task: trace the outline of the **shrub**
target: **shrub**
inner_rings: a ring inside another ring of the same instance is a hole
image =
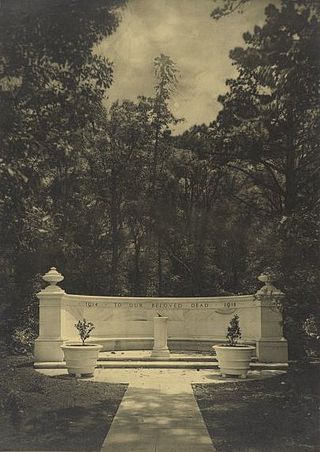
[[[89,338],[90,336],[91,331],[95,328],[92,322],[87,322],[84,318],[81,322],[80,319],[76,325],[75,323],[75,326],[77,329],[82,342],[82,345],[85,345],[85,340]]]
[[[241,330],[239,324],[239,316],[236,314],[230,321],[227,331],[227,333],[226,337],[228,341],[228,345],[233,347],[237,345],[238,340],[241,339]]]
[[[13,331],[10,337],[10,343],[8,344],[10,349],[17,353],[25,354],[29,353],[33,351],[34,342],[37,336],[37,335],[33,329],[28,327],[16,327]]]

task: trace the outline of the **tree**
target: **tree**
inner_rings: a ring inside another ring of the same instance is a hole
[[[151,124],[152,128],[153,149],[152,153],[153,155],[150,176],[150,211],[151,229],[155,232],[157,243],[157,274],[158,282],[157,287],[158,296],[161,296],[163,287],[162,248],[163,226],[161,211],[163,187],[161,181],[165,172],[165,167],[164,163],[170,154],[170,126],[175,125],[178,121],[171,113],[168,103],[177,83],[177,77],[178,71],[174,62],[167,56],[162,54],[154,60],[154,70],[156,82],[155,89],[155,96],[151,101],[152,120]]]
[[[234,187],[229,193],[244,206],[249,207],[262,226],[260,233],[266,234],[261,238],[273,252],[271,258],[272,264],[289,295],[284,305],[287,324],[295,325],[295,333],[288,331],[291,337],[297,336],[306,318],[317,310],[318,275],[317,264],[319,257],[317,239],[319,208],[319,172],[320,168],[319,151],[319,105],[318,82],[320,74],[319,49],[319,15],[316,8],[309,8],[309,3],[304,1],[294,2],[283,0],[280,10],[271,4],[266,9],[266,23],[261,27],[255,27],[254,32],[244,34],[246,48],[236,48],[230,54],[238,70],[238,78],[227,81],[230,91],[219,99],[224,106],[215,123],[217,130],[216,141],[212,145],[213,156],[222,161],[234,179]],[[306,280],[309,286],[306,297]]]
[[[246,49],[237,48],[230,53],[239,72],[239,77],[234,80],[229,80],[230,92],[219,98],[224,107],[218,118],[226,159],[230,161],[230,167],[243,173],[243,180],[250,186],[258,188],[259,192],[252,190],[252,199],[263,197],[265,205],[256,207],[281,215],[289,214],[307,201],[311,208],[317,204],[317,196],[310,197],[310,192],[316,195],[318,184],[317,176],[319,160],[317,136],[319,131],[319,113],[317,89],[317,82],[320,72],[318,55],[319,29],[317,19],[306,9],[295,8],[292,2],[284,1],[281,11],[271,5],[267,9],[267,22],[262,28],[256,27],[254,34],[246,33],[243,38],[248,45]]]
[[[252,2],[257,2],[260,0],[213,0],[218,6],[212,11],[211,16],[213,19],[218,20],[235,12],[242,13],[246,5]],[[307,6],[312,9],[319,14],[320,11],[320,6],[318,0],[308,0]],[[306,6],[305,0],[293,0],[297,6],[304,5]]]
[[[83,159],[84,131],[93,126],[101,109],[103,96],[112,81],[112,64],[106,59],[94,53],[94,47],[101,39],[114,31],[120,21],[115,9],[126,2],[121,0],[68,1],[60,0],[11,0],[1,2],[1,37],[0,136],[2,152],[0,166],[1,183],[0,188],[0,227],[1,235],[0,248],[4,250],[5,262],[15,289],[15,310],[17,316],[25,303],[30,302],[33,276],[53,261],[64,268],[66,249],[70,252],[78,247],[77,238],[79,231],[75,226],[79,221],[79,208],[82,203],[81,194],[81,178],[85,169]]]
[[[218,20],[236,11],[240,14],[243,10],[243,7],[252,0],[215,0],[213,1],[219,5],[212,11],[211,16],[213,19]]]

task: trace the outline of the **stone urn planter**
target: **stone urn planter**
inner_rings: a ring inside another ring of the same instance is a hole
[[[235,376],[239,376],[242,378],[246,378],[250,365],[252,355],[255,347],[247,345],[227,346],[229,345],[215,345],[213,347],[216,353],[220,370],[222,376],[231,375]]]
[[[93,376],[95,368],[97,363],[99,352],[102,348],[102,345],[94,344],[86,345],[88,344],[83,345],[79,343],[68,343],[61,346],[61,348],[63,351],[67,369],[69,374],[77,377],[86,376]]]
[[[99,352],[102,348],[102,345],[96,344],[85,344],[85,340],[89,338],[91,332],[94,328],[93,323],[87,322],[85,318],[74,325],[77,329],[82,343],[67,343],[62,345],[61,348],[63,351],[67,369],[69,374],[77,377],[86,376],[92,376],[94,372],[97,363]]]
[[[221,374],[224,378],[226,375],[239,376],[242,378],[246,378],[250,365],[252,355],[255,347],[243,344],[238,344],[238,341],[241,337],[241,332],[239,324],[239,318],[237,314],[231,319],[226,336],[228,343],[226,344],[216,345],[212,347],[215,350]]]

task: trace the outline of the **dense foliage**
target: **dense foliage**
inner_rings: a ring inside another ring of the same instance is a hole
[[[318,342],[319,232],[319,12],[315,2],[283,0],[281,7],[268,6],[265,24],[244,35],[245,46],[231,51],[230,56],[238,71],[238,77],[227,81],[228,91],[220,97],[222,109],[216,120],[209,125],[194,126],[178,137],[171,133],[178,120],[170,110],[170,102],[178,82],[178,68],[169,56],[161,55],[154,60],[154,95],[105,106],[106,91],[112,82],[112,64],[95,52],[95,45],[116,29],[124,0],[20,1],[5,2],[0,20],[4,32],[1,83],[0,237],[1,255],[1,310],[7,319],[2,328],[27,347],[37,327],[35,293],[40,287],[40,275],[54,264],[65,276],[65,287],[69,292],[123,295],[156,295],[195,296],[253,292],[256,288],[255,276],[268,267],[287,296],[283,303],[286,333],[295,353],[303,353],[306,344],[314,346]],[[233,11],[236,2],[227,1],[212,16],[218,18]]]
[[[76,232],[75,227],[68,228],[69,224],[76,224],[82,174],[84,165],[82,156],[84,139],[84,128],[92,127],[101,107],[103,97],[112,80],[112,66],[110,61],[93,53],[95,44],[115,30],[119,21],[115,8],[126,2],[119,0],[70,1],[62,0],[12,0],[2,2],[0,19],[1,37],[0,131],[1,147],[0,174],[1,178],[0,195],[1,266],[2,318],[6,318],[2,330],[12,330],[17,323],[26,332],[30,325],[29,319],[33,310],[31,296],[37,288],[39,279],[36,275],[47,267],[49,261],[55,260],[57,253],[63,256],[65,248],[73,247],[73,236]]]
[[[256,26],[253,33],[244,33],[245,48],[235,48],[230,55],[239,72],[237,79],[228,80],[229,92],[220,98],[223,108],[215,124],[215,141],[213,153],[222,159],[234,181],[231,196],[237,199],[240,205],[247,206],[256,217],[256,224],[260,224],[259,241],[254,247],[255,254],[260,254],[276,275],[279,283],[287,295],[284,306],[286,332],[291,342],[300,345],[305,323],[320,316],[318,296],[320,286],[319,259],[319,163],[319,110],[320,44],[319,11],[312,2],[283,0],[281,10],[270,4],[266,9],[266,22],[263,27]]]

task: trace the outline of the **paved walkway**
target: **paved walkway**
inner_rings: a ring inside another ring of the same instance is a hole
[[[138,378],[133,378],[114,419],[110,430],[100,452],[210,452],[214,452],[214,448],[199,410],[190,384],[181,374],[177,376],[167,372],[163,372],[157,377],[151,374]]]
[[[214,452],[215,450],[193,394],[191,383],[218,383],[222,384],[227,381],[240,381],[236,379],[222,379],[217,371],[212,370],[166,369],[96,369],[94,377],[89,380],[113,383],[129,383],[129,386],[117,412],[100,452]],[[248,380],[255,380],[269,377],[284,372],[275,370],[267,371],[251,371],[248,375]],[[59,375],[67,373],[64,369],[38,370],[47,375]]]

